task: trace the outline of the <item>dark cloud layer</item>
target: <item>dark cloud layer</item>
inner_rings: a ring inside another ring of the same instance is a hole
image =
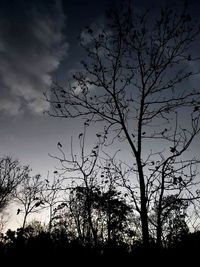
[[[65,22],[65,18],[60,1],[25,1],[17,0],[15,1],[1,1],[0,16],[0,56],[1,60],[0,67],[0,111],[12,115],[18,114],[28,109],[34,113],[40,114],[44,109],[48,109],[48,105],[42,98],[42,93],[50,86],[52,79],[51,75],[58,67],[67,50],[67,44],[63,34],[63,30]]]

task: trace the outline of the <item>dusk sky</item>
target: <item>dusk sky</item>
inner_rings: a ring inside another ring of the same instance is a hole
[[[52,118],[42,112],[49,109],[49,104],[43,99],[43,92],[48,90],[53,80],[63,83],[69,78],[73,71],[80,67],[79,63],[82,59],[82,50],[78,41],[78,37],[84,27],[96,23],[102,23],[104,11],[112,5],[114,1],[108,0],[95,1],[93,0],[84,0],[48,1],[40,0],[36,1],[10,0],[0,0],[0,7],[0,111],[0,156],[11,155],[19,160],[22,164],[30,164],[34,172],[47,175],[48,169],[51,173],[58,163],[47,154],[55,154],[57,151],[57,142],[64,144],[69,144],[71,136],[78,136],[79,132],[79,122]],[[137,9],[145,8],[154,4],[174,3],[176,1],[138,0],[134,0],[134,8]],[[199,17],[199,5],[198,1],[189,1],[192,7],[193,17]],[[199,142],[195,146],[197,152],[200,149]]]

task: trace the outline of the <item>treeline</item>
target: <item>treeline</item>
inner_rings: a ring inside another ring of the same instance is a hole
[[[150,248],[144,248],[140,242],[129,244],[123,241],[117,242],[116,240],[109,243],[107,242],[99,242],[95,245],[90,242],[84,243],[76,236],[69,236],[66,230],[61,227],[54,228],[51,232],[42,227],[40,223],[36,222],[31,222],[33,223],[24,228],[20,228],[15,231],[8,230],[7,233],[1,236],[0,247],[0,251],[1,263],[8,264],[20,264],[21,266],[29,264],[37,264],[37,266],[47,265],[54,266],[52,265],[62,264],[62,266],[78,265],[79,264],[90,266],[98,266],[107,264],[111,265],[120,266],[132,265],[135,266],[139,264],[148,264],[148,266],[160,266],[160,264],[172,265],[189,264],[195,263],[198,259],[198,255],[200,240],[200,232],[190,233],[185,234],[179,240],[175,240],[174,243],[167,247],[158,248],[152,240]]]
[[[93,266],[94,262],[115,264],[129,262],[142,263],[155,264],[160,262],[160,258],[170,259],[174,258],[179,262],[183,260],[183,255],[188,255],[190,261],[196,257],[200,240],[200,232],[190,233],[189,226],[192,220],[188,220],[188,201],[178,200],[172,195],[168,195],[165,199],[166,207],[166,215],[163,220],[162,231],[162,247],[156,240],[156,226],[152,222],[150,242],[149,246],[145,247],[142,241],[141,225],[140,218],[134,210],[134,205],[130,200],[130,194],[123,188],[119,186],[119,179],[112,175],[111,163],[107,163],[106,167],[103,165],[100,175],[96,175],[93,179],[89,176],[78,184],[77,179],[67,179],[55,171],[52,178],[44,179],[39,175],[31,176],[31,171],[28,166],[22,167],[19,162],[9,157],[3,157],[1,161],[1,189],[0,193],[1,199],[1,213],[12,199],[16,204],[16,216],[21,216],[23,226],[14,231],[9,229],[5,234],[1,233],[0,246],[1,260],[8,263],[14,261],[27,264],[30,260],[36,264],[41,261],[46,264],[66,262],[66,266],[69,262],[87,264]],[[44,213],[47,217],[46,222],[28,220],[30,214]],[[156,208],[152,209],[151,222],[156,218]],[[191,260],[190,252],[194,255]]]
[[[81,168],[81,172],[84,173],[83,177],[79,174],[80,170],[75,165],[72,171],[78,176],[66,177],[55,170],[53,176],[45,179],[39,175],[35,175],[31,176],[31,169],[27,166],[21,166],[19,162],[9,157],[5,157],[1,159],[0,172],[0,179],[1,183],[0,198],[1,214],[10,202],[15,203],[14,209],[16,210],[15,216],[21,219],[21,228],[25,230],[31,216],[41,214],[45,215],[45,222],[47,229],[50,233],[56,229],[61,229],[67,233],[68,238],[77,239],[83,244],[88,244],[91,246],[95,246],[99,244],[121,243],[122,242],[128,245],[142,241],[142,233],[140,216],[135,208],[135,204],[131,197],[132,191],[128,191],[127,188],[122,186],[123,182],[117,174],[110,161],[106,161],[106,165],[97,165],[97,155],[91,161],[87,160],[87,165]],[[179,199],[176,195],[168,194],[163,199],[163,213],[161,229],[162,229],[162,246],[166,247],[169,246],[189,232],[189,227],[196,221],[196,226],[198,226],[197,218],[189,216],[194,203],[185,199]],[[161,226],[156,224],[156,222],[159,210],[155,202],[149,211],[149,220],[151,224],[150,233],[150,241],[160,246],[157,239],[157,228]],[[198,209],[197,202],[194,208]]]

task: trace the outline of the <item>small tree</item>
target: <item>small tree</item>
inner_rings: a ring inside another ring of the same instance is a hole
[[[93,218],[92,214],[93,200],[93,190],[98,183],[98,179],[100,176],[101,167],[99,164],[99,159],[100,147],[102,146],[102,142],[98,136],[97,141],[95,145],[91,146],[90,148],[86,148],[86,134],[89,124],[85,122],[83,132],[79,133],[78,138],[79,142],[80,154],[75,154],[73,146],[73,140],[71,140],[71,154],[67,155],[65,154],[61,144],[58,142],[58,148],[62,156],[52,156],[56,159],[60,161],[61,166],[58,170],[59,174],[62,178],[63,184],[65,180],[66,181],[70,181],[71,185],[68,182],[67,189],[70,189],[69,198],[69,203],[71,212],[74,216],[75,223],[78,231],[79,237],[85,240],[85,227],[87,228],[88,234],[87,232],[88,238],[91,234],[95,245],[97,242],[97,232],[94,226]]]
[[[10,157],[5,156],[5,157],[0,158],[0,211],[2,211],[13,197],[13,194],[16,189],[26,178],[29,172],[29,167],[27,166],[20,166],[19,162],[18,160],[14,160]]]
[[[112,189],[99,195],[98,196],[96,200],[97,202],[97,206],[96,208],[101,211],[101,220],[104,221],[105,219],[106,226],[104,230],[105,231],[104,235],[106,238],[109,245],[113,243],[117,243],[121,241],[123,241],[123,231],[125,231],[127,227],[127,215],[131,212],[131,208],[130,207],[125,201],[125,199],[120,198],[121,193],[116,190]]]
[[[169,245],[170,245],[176,242],[176,241],[180,241],[186,234],[188,234],[189,230],[188,226],[186,222],[188,203],[188,201],[185,201],[176,199],[176,196],[172,195],[174,196],[170,196],[166,197],[163,201],[163,204],[165,204],[165,210],[163,213],[162,223],[163,227],[163,237],[168,246]]]
[[[54,171],[54,177],[51,179],[45,179],[41,193],[41,200],[48,210],[49,214],[49,220],[48,227],[50,232],[52,228],[52,223],[54,219],[55,214],[58,206],[63,200],[62,192],[64,191],[62,185],[62,179],[60,179],[57,173],[57,171]]]
[[[20,205],[17,210],[17,215],[21,213],[23,213],[24,219],[23,217],[22,229],[24,229],[26,225],[28,215],[32,213],[38,212],[40,210],[44,208],[44,204],[41,193],[42,193],[44,185],[43,181],[41,180],[41,176],[39,175],[32,176],[28,175],[23,181],[20,186],[15,192],[15,198],[16,202]],[[22,205],[22,210],[21,208]]]

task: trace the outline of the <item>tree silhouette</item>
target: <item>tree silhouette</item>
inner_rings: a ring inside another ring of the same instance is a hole
[[[13,198],[13,194],[16,189],[22,182],[27,176],[29,172],[29,167],[27,166],[20,166],[20,165],[19,161],[15,160],[14,160],[10,157],[5,156],[5,157],[0,158],[0,211],[1,211],[5,208],[9,201]]]
[[[61,166],[62,167],[58,168],[59,175],[62,179],[63,183],[68,180],[71,184],[66,184],[66,190],[70,190],[69,197],[69,203],[70,211],[74,218],[79,237],[82,241],[88,238],[88,243],[90,243],[91,235],[94,243],[97,244],[97,231],[95,228],[92,213],[94,197],[94,190],[99,182],[100,173],[101,169],[99,162],[100,153],[100,149],[103,143],[98,136],[96,143],[90,147],[89,152],[86,148],[86,138],[88,123],[84,123],[84,127],[83,132],[79,133],[78,138],[79,149],[80,149],[79,153],[74,152],[73,144],[73,140],[71,140],[71,150],[70,155],[66,155],[62,147],[58,146],[61,155],[56,156],[52,156],[56,159],[60,161]]]
[[[17,209],[17,214],[18,216],[21,212],[23,214],[23,218],[22,229],[24,229],[26,225],[28,215],[32,213],[37,212],[42,209],[44,209],[44,203],[41,195],[44,185],[40,175],[30,176],[30,174],[28,174],[26,178],[22,182],[19,187],[15,190],[15,192],[14,196],[17,204],[21,206]],[[21,208],[22,205],[22,210]]]
[[[101,193],[103,194],[98,194],[96,199],[97,205],[97,209],[100,209],[102,213],[102,218],[103,220],[105,216],[106,229],[107,243],[110,244],[114,244],[123,241],[123,233],[126,229],[127,227],[127,215],[131,212],[131,208],[126,203],[124,199],[120,198],[120,193],[114,189],[111,189],[106,192]]]
[[[71,189],[69,200],[65,203],[61,204],[56,214],[57,215],[57,224],[55,224],[55,228],[61,226],[66,229],[67,234],[73,238],[78,237],[81,244],[96,248],[100,245],[106,244],[111,247],[126,241],[124,237],[129,228],[128,221],[128,216],[131,211],[130,207],[122,197],[118,191],[113,189],[105,192],[101,191],[99,187],[93,187],[89,196],[87,187],[81,186]],[[88,204],[90,209],[88,214]],[[93,229],[91,229],[91,221],[92,225]],[[94,237],[93,231],[95,231],[95,235]]]
[[[165,228],[166,237],[168,245],[169,245],[169,243],[173,244],[173,243],[178,241],[188,234],[189,230],[188,226],[186,223],[186,215],[187,217],[186,210],[188,206],[188,205],[187,201],[173,201],[173,207],[172,207],[167,211],[166,211],[164,215],[165,217],[166,230]]]
[[[112,9],[108,14],[108,24],[103,28],[98,30],[87,26],[84,32],[85,39],[81,37],[81,43],[87,54],[87,60],[82,61],[82,70],[77,72],[66,88],[54,83],[51,89],[51,97],[46,95],[47,100],[51,103],[53,111],[48,113],[52,116],[66,118],[74,118],[81,117],[85,119],[85,123],[98,122],[102,124],[102,132],[97,136],[108,143],[114,144],[118,140],[128,145],[129,151],[132,156],[131,169],[132,181],[124,181],[124,185],[129,188],[136,210],[140,216],[143,241],[144,246],[148,246],[150,238],[149,220],[152,207],[158,200],[157,231],[157,239],[159,244],[162,233],[161,220],[163,211],[162,207],[165,195],[170,185],[175,184],[180,175],[183,180],[178,182],[182,187],[187,189],[189,179],[187,175],[188,171],[196,163],[196,159],[188,160],[183,157],[195,137],[199,132],[199,91],[186,88],[188,79],[192,79],[198,72],[193,70],[190,64],[196,60],[192,47],[199,32],[199,28],[187,12],[188,8],[186,4],[179,10],[169,8],[161,9],[159,15],[152,21],[153,12],[148,11],[141,15],[136,14],[130,4],[118,9]],[[181,114],[187,114],[187,123],[181,119]],[[172,182],[172,172],[175,180]],[[149,147],[149,152],[145,150]],[[170,168],[174,169],[170,173]],[[195,174],[191,174],[193,179]]]
[[[189,228],[186,221],[187,215],[187,210],[190,204],[192,204],[189,202],[191,201],[179,199],[175,194],[173,195],[168,195],[164,197],[163,196],[162,205],[162,215],[159,222],[160,224],[159,226],[157,225],[158,221],[158,216],[159,210],[158,203],[155,203],[155,207],[153,217],[151,218],[152,224],[156,226],[156,237],[158,240],[158,234],[162,236],[159,236],[160,239],[159,242],[163,241],[166,247],[172,244],[176,241],[181,240],[182,236],[183,236],[189,232]],[[158,241],[157,239],[157,243],[158,245]],[[159,233],[157,232],[160,231]]]
[[[57,174],[57,171],[54,171],[54,177],[50,179],[50,178],[44,180],[42,191],[40,192],[41,196],[40,197],[42,202],[46,207],[48,209],[49,215],[49,231],[51,231],[52,225],[57,208],[58,205],[63,202],[63,198],[62,193],[63,190],[62,181]]]

